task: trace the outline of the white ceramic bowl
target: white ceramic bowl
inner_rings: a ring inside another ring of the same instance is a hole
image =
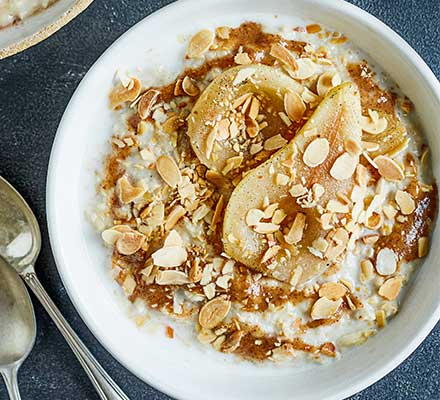
[[[0,59],[10,56],[26,49],[36,44],[50,36],[69,22],[83,11],[94,0],[59,0],[49,7],[31,16],[16,24],[0,29]]]
[[[93,198],[95,183],[93,172],[103,157],[111,130],[107,98],[114,72],[123,62],[124,66],[160,65],[177,74],[186,45],[177,39],[179,35],[190,35],[203,28],[224,24],[234,25],[246,19],[274,23],[274,14],[278,15],[277,24],[292,24],[296,16],[309,18],[345,34],[387,71],[414,103],[432,151],[435,177],[440,181],[440,137],[437,130],[440,125],[440,85],[422,59],[395,33],[378,20],[360,9],[340,0],[199,0],[188,0],[175,3],[146,18],[117,40],[101,57],[86,75],[71,100],[61,121],[51,156],[48,179],[47,198],[48,222],[52,246],[60,274],[73,303],[92,332],[117,360],[147,383],[179,399],[204,400],[269,399],[342,399],[374,383],[402,362],[424,339],[440,318],[440,271],[436,262],[440,257],[440,246],[432,246],[430,254],[410,286],[400,312],[387,327],[364,345],[346,352],[341,360],[327,366],[314,366],[313,370],[290,367],[256,366],[249,363],[231,363],[224,354],[209,355],[198,347],[167,339],[162,330],[147,333],[135,327],[118,295],[118,290],[108,277],[109,259],[98,238],[84,217],[85,210]],[[432,242],[439,240],[437,228]]]

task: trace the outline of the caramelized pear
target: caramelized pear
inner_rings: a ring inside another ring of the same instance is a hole
[[[349,213],[349,207],[342,199],[348,199],[354,186],[353,174],[358,164],[362,133],[360,126],[361,109],[359,94],[356,85],[346,82],[329,92],[303,127],[291,141],[262,164],[248,173],[233,191],[225,212],[223,231],[224,250],[232,258],[265,275],[293,285],[304,283],[322,272],[343,257],[350,235],[341,222],[344,213]]]
[[[225,169],[228,159],[239,156],[244,163],[254,155],[250,149],[252,143],[261,143],[266,139],[280,133],[289,123],[289,117],[294,119],[301,118],[306,108],[300,94],[304,88],[285,73],[282,69],[263,65],[244,65],[230,68],[215,78],[198,99],[188,119],[188,134],[192,146],[200,161],[211,169],[227,175],[229,168]],[[285,105],[286,101],[290,116],[286,113]],[[278,113],[283,113],[284,121]]]

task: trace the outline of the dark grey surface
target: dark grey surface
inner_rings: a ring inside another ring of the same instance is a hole
[[[71,95],[88,69],[101,53],[118,37],[135,23],[154,11],[171,2],[167,0],[96,0],[87,10],[66,27],[42,43],[20,54],[0,62],[0,174],[10,181],[30,203],[42,227],[43,247],[37,266],[37,274],[63,313],[101,363],[132,399],[168,399],[168,397],[141,382],[111,358],[90,333],[74,309],[62,285],[51,253],[46,225],[45,206],[45,186],[48,161],[51,147],[58,124]],[[38,335],[35,348],[21,369],[20,386],[24,399],[55,399],[96,400],[97,396],[83,371],[51,321],[40,305],[34,300],[38,324]],[[353,0],[352,2],[373,14],[397,31],[416,49],[439,77],[440,73],[440,0]],[[417,350],[399,367],[381,381],[351,398],[358,400],[378,400],[411,399],[440,400],[440,324],[436,328]],[[6,399],[6,391],[0,383],[0,400]]]

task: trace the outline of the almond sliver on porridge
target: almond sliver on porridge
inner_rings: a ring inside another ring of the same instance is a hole
[[[362,344],[393,320],[412,274],[429,251],[429,238],[437,207],[437,187],[432,177],[428,146],[424,142],[411,102],[380,69],[371,67],[367,57],[351,45],[345,36],[315,24],[268,33],[256,22],[246,22],[236,27],[223,26],[198,32],[186,43],[185,68],[173,82],[146,86],[140,74],[118,70],[108,101],[118,124],[111,138],[111,151],[103,164],[97,202],[90,214],[105,243],[112,251],[112,268],[117,283],[131,302],[140,302],[172,324],[178,320],[200,344],[245,360],[275,362],[328,361],[341,355],[346,347]]]

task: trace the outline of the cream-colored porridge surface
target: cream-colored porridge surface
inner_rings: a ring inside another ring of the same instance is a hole
[[[45,9],[57,0],[0,0],[0,28],[7,26],[17,21],[22,20],[43,9]]]

